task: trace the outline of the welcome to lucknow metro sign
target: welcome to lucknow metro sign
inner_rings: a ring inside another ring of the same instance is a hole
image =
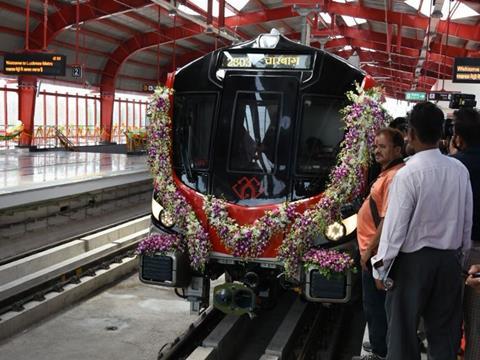
[[[36,53],[23,53],[21,54],[5,54],[4,57],[3,70],[4,74],[17,75],[36,75],[59,76],[65,76],[66,62],[66,56],[58,54]]]
[[[455,58],[453,70],[452,82],[461,83],[480,83],[480,58]]]

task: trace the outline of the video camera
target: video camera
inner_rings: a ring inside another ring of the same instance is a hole
[[[447,139],[453,136],[453,120],[450,118],[446,118],[444,122],[442,131],[443,133],[442,139]]]
[[[477,103],[475,100],[475,96],[474,94],[470,94],[453,93],[451,96],[449,104],[449,108],[454,109],[458,109],[461,107],[475,107]]]

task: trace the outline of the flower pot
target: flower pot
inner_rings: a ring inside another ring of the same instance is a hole
[[[337,303],[345,303],[349,301],[351,297],[351,272],[349,271],[345,274],[335,274],[328,278],[323,275],[316,269],[309,269],[306,274],[304,293],[307,300],[314,302]]]
[[[140,255],[139,266],[139,277],[141,281],[145,283],[170,287],[184,287],[188,286],[191,280],[191,271],[187,255],[179,252],[162,254],[157,253],[153,255]]]

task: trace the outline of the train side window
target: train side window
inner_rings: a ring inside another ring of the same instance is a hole
[[[246,93],[240,92],[237,96],[234,117],[233,127],[230,139],[230,155],[228,165],[228,171],[254,173],[270,174],[275,173],[277,152],[279,113],[280,115],[282,96],[278,93]]]
[[[174,142],[173,161],[175,167],[179,168],[187,166],[194,170],[207,170],[209,166],[210,137],[212,132],[212,123],[214,115],[216,96],[215,94],[176,94],[174,100]]]
[[[329,173],[331,167],[335,162],[335,157],[338,150],[338,146],[343,137],[344,132],[341,121],[341,116],[339,112],[343,104],[341,100],[318,96],[308,95],[303,98],[301,126],[297,154],[296,169],[297,173],[306,174],[320,174]]]

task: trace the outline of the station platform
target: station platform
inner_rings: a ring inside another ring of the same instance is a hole
[[[0,152],[0,263],[13,259],[64,241],[72,236],[85,233],[108,225],[144,215],[149,211],[151,194],[153,186],[145,155],[132,155],[113,153],[76,152],[60,151],[39,151],[31,152],[27,149],[13,149]]]
[[[30,203],[68,196],[112,186],[120,185],[145,180],[150,178],[145,156],[128,156],[123,154],[79,152],[57,151],[31,152],[27,149],[15,149],[0,152],[0,210]]]

